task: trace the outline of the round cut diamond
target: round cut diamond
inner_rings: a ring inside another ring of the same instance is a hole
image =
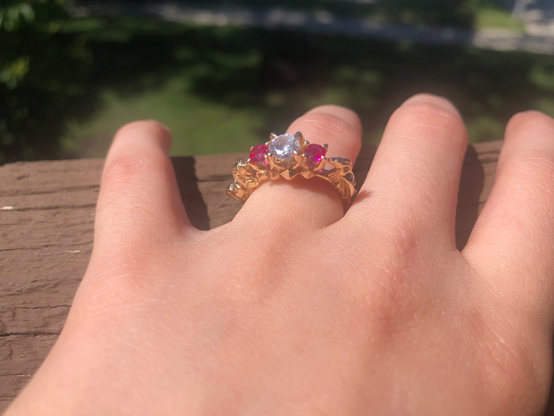
[[[269,144],[269,154],[273,157],[278,160],[278,163],[284,166],[290,167],[294,161],[293,158],[295,152],[298,153],[300,152],[300,143],[299,139],[294,136],[290,134],[283,134],[278,136],[271,140]]]

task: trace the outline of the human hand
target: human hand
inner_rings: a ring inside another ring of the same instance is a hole
[[[328,183],[317,179],[267,182],[256,190],[232,222],[208,232],[192,228],[182,204],[168,153],[170,133],[155,122],[135,122],[119,130],[107,159],[98,202],[93,255],[61,337],[34,378],[6,413],[10,415],[539,415],[547,400],[551,371],[551,342],[554,310],[554,120],[534,111],[516,115],[508,124],[494,188],[462,253],[455,248],[454,230],[457,189],[467,139],[461,118],[450,103],[432,95],[418,95],[409,100],[392,115],[360,195],[345,216],[339,196]],[[312,142],[329,144],[329,155],[355,159],[360,147],[361,127],[355,113],[341,107],[327,106],[314,109],[294,122],[288,132],[300,131]]]

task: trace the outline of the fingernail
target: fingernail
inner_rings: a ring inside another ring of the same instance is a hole
[[[157,124],[164,129],[169,133],[171,132],[170,128],[167,126],[156,120],[152,119],[149,119],[144,121],[151,122],[152,122]]]
[[[525,110],[527,111],[523,111],[516,114],[515,116],[526,115],[531,115],[533,114],[547,116],[544,112],[537,110]]]
[[[405,101],[401,106],[402,107],[407,105],[418,104],[428,104],[437,106],[442,108],[445,110],[455,114],[459,116],[460,114],[457,109],[451,101],[443,97],[436,95],[425,93],[421,93],[413,96]]]

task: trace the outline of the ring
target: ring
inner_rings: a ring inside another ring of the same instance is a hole
[[[233,169],[233,176],[234,180],[227,189],[227,194],[231,197],[244,203],[255,189],[264,181],[282,178],[290,180],[300,175],[307,179],[320,178],[330,183],[338,192],[342,200],[345,210],[350,206],[352,199],[356,194],[354,174],[352,172],[352,162],[348,159],[338,157],[326,158],[328,145],[312,144],[305,139],[300,131],[293,135],[289,134],[278,135],[272,132],[268,142],[250,148],[249,158],[238,162]],[[327,164],[331,165],[331,169],[326,169]]]

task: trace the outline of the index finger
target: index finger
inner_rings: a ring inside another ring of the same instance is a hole
[[[111,253],[134,246],[142,247],[145,241],[153,243],[165,241],[180,234],[185,228],[190,233],[193,228],[189,221],[181,200],[173,166],[168,155],[171,139],[170,132],[161,124],[151,121],[141,121],[128,124],[120,129],[115,137],[106,159],[97,206],[95,229],[95,253],[106,252]]]

